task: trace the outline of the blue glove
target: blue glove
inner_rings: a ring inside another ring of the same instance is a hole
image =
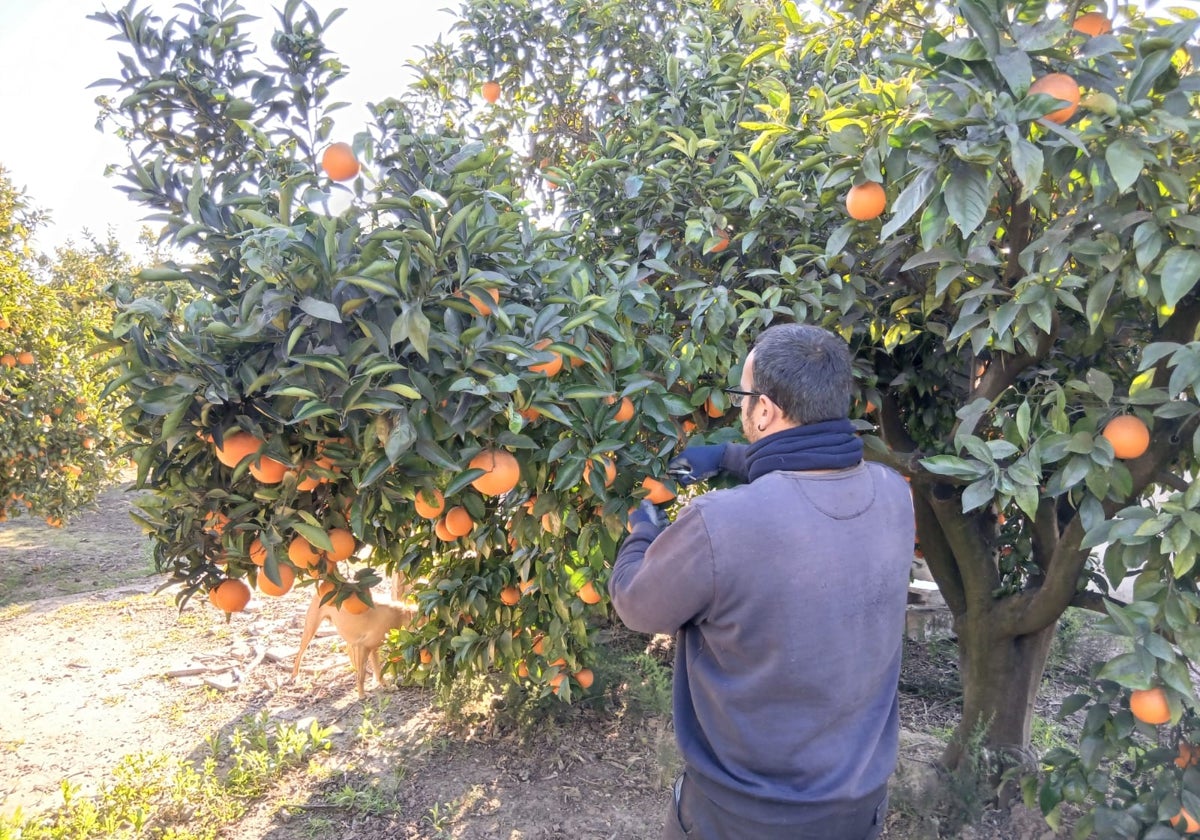
[[[629,515],[629,523],[631,531],[641,524],[648,524],[652,526],[656,534],[664,530],[671,523],[666,514],[661,508],[644,499]]]
[[[668,472],[679,484],[685,486],[714,477],[719,473],[726,451],[726,444],[689,446],[668,463]]]

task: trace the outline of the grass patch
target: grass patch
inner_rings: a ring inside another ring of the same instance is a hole
[[[43,814],[25,818],[20,812],[0,818],[0,840],[100,840],[106,838],[146,836],[152,829],[153,836],[183,840],[214,840],[245,814],[255,800],[265,794],[284,773],[307,762],[314,753],[331,748],[330,731],[313,722],[307,729],[272,720],[264,713],[235,728],[227,740],[214,735],[209,741],[209,755],[198,763],[162,754],[139,753],[124,757],[95,797],[80,798],[76,787],[66,780],[61,783],[63,801],[59,806]]]

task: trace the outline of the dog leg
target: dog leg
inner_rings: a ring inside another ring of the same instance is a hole
[[[298,675],[302,658],[322,619],[322,612],[319,593],[314,596],[306,614],[305,625],[298,652],[296,657],[292,674],[293,681]]]

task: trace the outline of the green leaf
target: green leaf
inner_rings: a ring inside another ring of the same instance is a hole
[[[329,302],[318,300],[312,297],[305,297],[300,300],[297,305],[305,312],[314,317],[329,321],[336,323],[342,322],[337,306]]]
[[[931,167],[919,172],[896,199],[892,207],[892,217],[883,227],[880,232],[880,239],[884,240],[889,238],[906,223],[924,204],[937,188],[936,169]]]
[[[986,477],[971,484],[964,490],[962,498],[962,509],[964,513],[981,508],[988,504],[993,500],[995,493],[991,479]]]
[[[1109,145],[1105,152],[1105,159],[1119,189],[1125,191],[1134,184],[1139,176],[1143,166],[1143,153],[1141,148],[1129,138],[1121,137]]]
[[[1163,49],[1151,53],[1135,64],[1135,70],[1125,90],[1125,101],[1131,103],[1144,98],[1150,91],[1159,77],[1170,67],[1174,49]]]
[[[994,13],[980,0],[959,0],[958,7],[960,12],[970,27],[976,34],[987,51],[988,56],[995,56],[999,52],[1000,42],[999,33],[993,21]]]
[[[943,195],[950,218],[959,228],[964,237],[969,236],[982,222],[986,216],[990,198],[989,185],[990,179],[983,167],[956,160],[951,168],[951,172],[944,185]]]
[[[1010,135],[1013,168],[1021,184],[1021,191],[1018,199],[1022,201],[1027,200],[1039,186],[1044,169],[1044,154],[1040,146],[1017,136],[1014,140]],[[1016,132],[1014,127],[1011,135],[1015,136]]]
[[[1159,269],[1161,286],[1165,305],[1173,307],[1192,289],[1200,278],[1200,255],[1193,249],[1181,246],[1174,246],[1166,252]]]

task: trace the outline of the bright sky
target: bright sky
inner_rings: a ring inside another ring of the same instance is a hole
[[[95,97],[112,89],[87,89],[95,79],[119,76],[118,43],[108,41],[109,27],[86,19],[94,11],[123,8],[123,0],[0,0],[0,161],[17,187],[37,206],[50,212],[53,221],[37,235],[36,244],[46,251],[80,235],[85,228],[102,236],[110,226],[122,243],[132,249],[145,211],[115,189],[119,177],[104,178],[105,165],[127,160],[119,141],[97,131]],[[309,0],[323,18],[338,7],[347,9],[328,32],[325,44],[349,66],[349,73],[334,89],[333,100],[353,103],[335,114],[338,125],[348,135],[358,131],[366,121],[365,103],[400,95],[410,78],[405,62],[421,57],[416,46],[432,43],[455,19],[441,7],[458,7],[458,0]],[[242,0],[243,8],[271,25],[276,18],[273,8],[284,0]],[[139,7],[151,5],[161,17],[171,17],[174,2],[140,0]],[[270,57],[268,41],[261,48]]]

